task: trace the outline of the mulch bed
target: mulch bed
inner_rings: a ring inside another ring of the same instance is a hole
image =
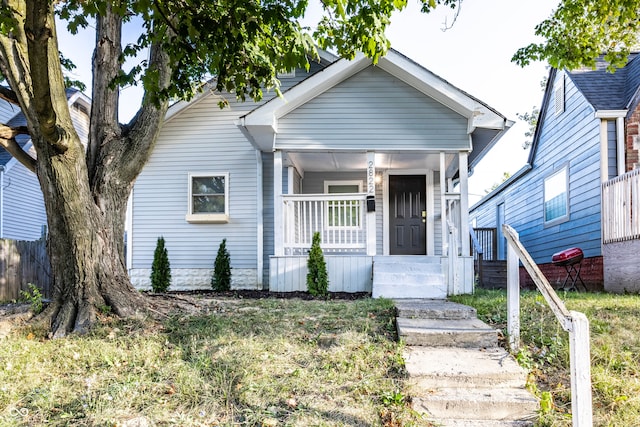
[[[170,291],[166,294],[173,295],[199,296],[207,298],[221,298],[256,299],[265,299],[269,298],[280,299],[293,299],[312,300],[316,299],[321,300],[356,300],[370,297],[371,293],[365,292],[348,293],[346,292],[330,292],[326,298],[313,296],[307,292],[300,291],[286,292],[277,292],[254,290],[242,290],[222,291],[224,292],[209,290],[196,290],[192,291]],[[149,295],[155,295],[150,292]]]

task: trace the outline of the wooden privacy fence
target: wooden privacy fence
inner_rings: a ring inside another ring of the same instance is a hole
[[[0,301],[9,301],[19,299],[20,291],[28,289],[28,284],[32,283],[41,289],[43,295],[47,298],[51,297],[50,280],[50,263],[46,251],[46,242],[44,238],[36,241],[19,241],[4,239],[0,239]]]
[[[609,243],[635,239],[640,239],[640,169],[637,169],[610,180],[602,184],[602,210],[603,232],[603,243]]]

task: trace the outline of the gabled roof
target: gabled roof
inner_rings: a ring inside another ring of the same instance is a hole
[[[215,93],[216,79],[212,78],[203,84],[197,94],[191,100],[180,100],[170,105],[165,116],[165,122],[170,120],[184,110],[195,105],[202,100],[210,96],[214,96],[222,98],[219,93]],[[329,52],[319,48],[317,50],[320,64],[325,67],[336,61],[338,58]]]
[[[451,84],[395,50],[391,49],[381,58],[376,66],[408,84],[428,96],[468,119],[469,123],[468,132],[474,136],[474,150],[469,158],[471,166],[477,162],[495,142],[513,123],[488,105]],[[242,117],[239,125],[244,128],[259,150],[272,151],[273,137],[277,130],[278,119],[343,81],[372,65],[372,60],[359,53],[353,60],[340,59],[321,71],[311,76],[285,92],[283,97],[274,98]]]
[[[624,114],[639,99],[640,91],[640,53],[632,53],[625,67],[617,70],[613,73],[607,71],[608,64],[602,56],[597,59],[595,68],[585,67],[570,71],[565,71],[566,73],[596,112],[600,111],[619,112]],[[541,129],[545,119],[544,113],[553,97],[553,86],[558,70],[552,68],[549,73],[538,120],[530,150],[527,163],[511,177],[485,196],[477,203],[469,209],[473,210],[498,194],[532,170],[540,138]]]
[[[585,67],[571,71],[567,71],[567,74],[596,111],[601,110],[624,110],[628,108],[637,91],[640,81],[640,59],[638,53],[632,53],[626,66],[611,73],[607,69],[608,64],[602,56],[597,59],[595,68]]]

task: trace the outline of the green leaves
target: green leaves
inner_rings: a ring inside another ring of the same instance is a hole
[[[517,51],[511,60],[522,66],[528,65],[531,61],[546,60],[555,68],[575,69],[581,66],[594,66],[598,56],[604,53],[606,60],[610,63],[609,70],[612,71],[625,65],[630,51],[637,47],[640,28],[638,13],[640,6],[640,0],[564,0],[550,17],[536,27],[535,34],[545,39],[544,43],[533,43]]]
[[[144,52],[154,45],[162,47],[169,57],[172,71],[171,85],[163,89],[158,81],[158,73],[149,69],[146,59],[142,59],[127,71],[123,70],[111,84],[121,86],[142,83],[148,93],[152,92],[156,99],[187,99],[193,96],[203,83],[213,77],[217,89],[235,93],[238,98],[260,100],[264,88],[278,88],[277,73],[295,68],[309,69],[309,61],[319,59],[316,46],[326,49],[335,49],[339,55],[352,59],[358,51],[377,61],[389,49],[390,43],[385,34],[392,12],[405,8],[408,0],[325,0],[322,4],[325,12],[313,34],[299,23],[308,6],[308,0],[222,0],[215,2],[204,2],[197,0],[122,0],[111,4],[112,11],[121,15],[125,21],[141,21],[140,35],[135,42],[124,47],[119,61],[123,64],[132,58],[146,57]],[[105,0],[69,0],[58,7],[57,12],[74,34],[108,9]],[[455,7],[460,0],[421,0],[425,13],[441,4]]]

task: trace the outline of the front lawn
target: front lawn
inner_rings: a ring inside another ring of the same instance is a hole
[[[568,309],[583,312],[590,320],[594,426],[640,426],[640,295],[619,295],[569,292],[560,294]],[[570,383],[568,334],[562,330],[539,292],[523,292],[521,300],[521,335],[524,348],[517,356],[521,364],[531,370],[531,384],[543,402],[543,408],[549,402],[551,410],[541,415],[538,426],[570,426]],[[479,318],[506,332],[506,291],[478,290],[474,296],[454,297],[457,302],[473,306],[477,309]]]
[[[105,324],[86,336],[55,340],[46,340],[44,331],[21,330],[0,341],[0,426],[115,426],[152,424],[156,426],[373,426],[427,425],[406,405],[404,383],[405,375],[401,348],[396,339],[394,311],[391,301],[366,299],[351,301],[304,301],[297,299],[259,299],[218,298],[197,301],[198,310],[173,314],[162,321],[153,320],[120,322],[107,318]]]

